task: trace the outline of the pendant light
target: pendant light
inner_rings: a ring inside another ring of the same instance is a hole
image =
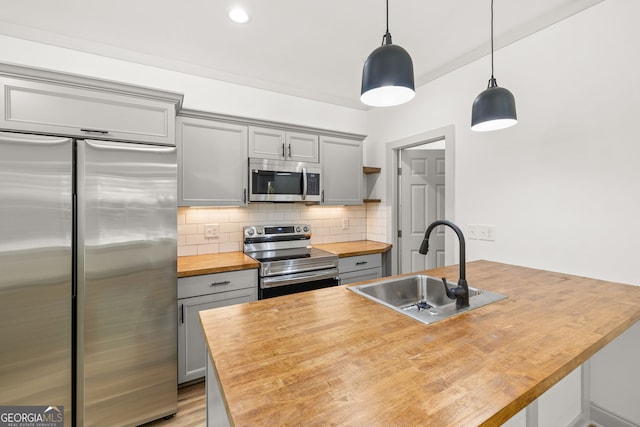
[[[513,94],[508,90],[504,88],[498,87],[494,74],[493,20],[494,22],[493,0],[491,0],[491,77],[488,84],[488,88],[478,95],[473,103],[472,112],[471,129],[474,131],[488,131],[506,128],[517,124],[517,119],[515,101]]]
[[[394,106],[410,101],[415,96],[413,66],[412,59],[405,49],[393,44],[389,28],[388,0],[386,0],[386,18],[387,28],[383,38],[382,45],[374,50],[367,59],[363,68],[361,92],[361,100],[364,104],[375,107]]]

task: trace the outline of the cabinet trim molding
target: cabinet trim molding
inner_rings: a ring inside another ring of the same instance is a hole
[[[366,135],[344,132],[291,124],[280,122],[257,119],[248,118],[196,110],[186,109],[182,109],[178,112],[178,116],[206,119],[220,121],[238,125],[253,126],[263,127],[277,129],[285,131],[291,131],[305,133],[313,133],[322,136],[330,136],[361,141],[366,137]]]

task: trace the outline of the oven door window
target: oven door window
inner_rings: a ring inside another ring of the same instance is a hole
[[[252,173],[252,194],[262,194],[301,195],[303,192],[303,174],[300,172],[283,172],[259,170]]]

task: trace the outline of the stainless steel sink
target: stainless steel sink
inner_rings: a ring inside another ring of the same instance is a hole
[[[500,300],[506,298],[506,296],[485,290],[469,287],[469,307],[456,309],[456,301],[447,297],[442,279],[424,275],[412,275],[380,281],[375,283],[349,287],[349,290],[427,324],[433,323],[467,311],[475,309]],[[447,282],[448,288],[455,288],[455,284]]]

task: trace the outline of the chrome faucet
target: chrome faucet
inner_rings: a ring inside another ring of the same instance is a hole
[[[433,229],[440,225],[444,225],[450,227],[457,235],[459,242],[459,274],[458,287],[449,289],[446,284],[446,281],[443,277],[443,284],[444,284],[447,296],[451,299],[456,299],[456,307],[459,309],[469,307],[469,290],[466,278],[465,242],[463,234],[459,227],[447,220],[437,220],[430,224],[427,229],[422,243],[419,249],[419,253],[425,255],[427,254],[429,247],[429,237]]]

